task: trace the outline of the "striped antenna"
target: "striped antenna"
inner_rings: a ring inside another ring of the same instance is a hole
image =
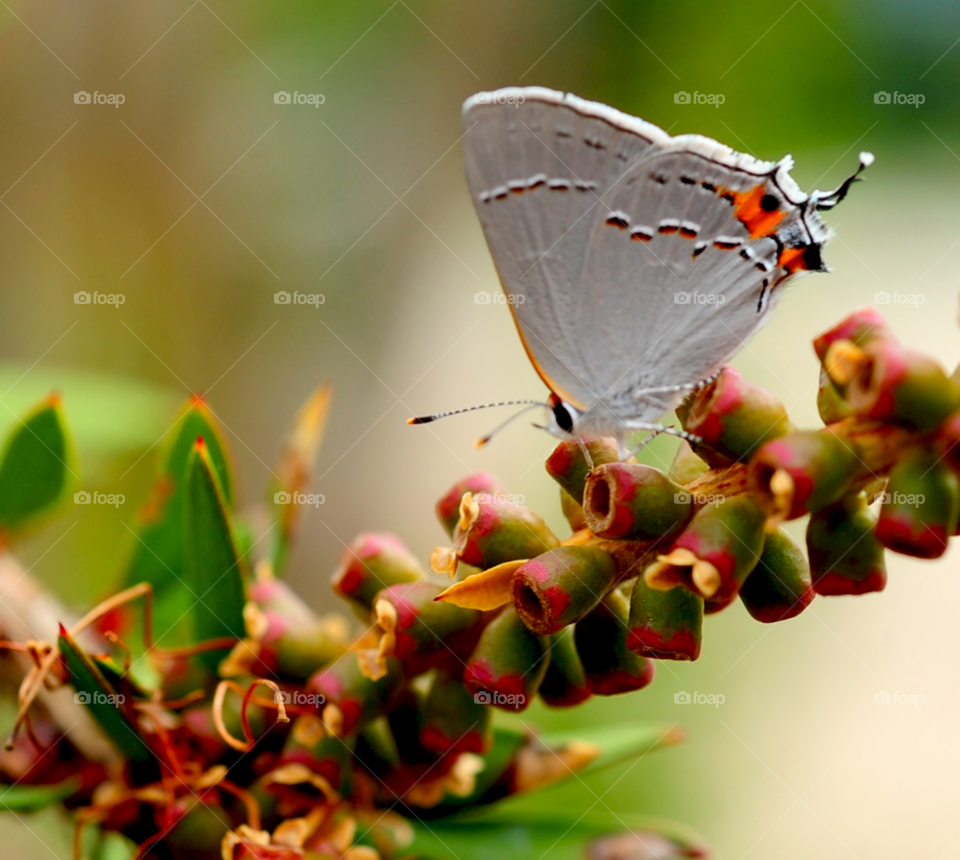
[[[476,447],[481,448],[490,442],[492,438],[516,419],[535,408],[546,406],[547,405],[539,402],[533,402],[526,406],[518,412],[512,415],[491,431],[476,441]]]
[[[508,406],[540,406],[549,408],[549,405],[541,401],[527,400],[513,400],[477,405],[443,412],[430,415],[413,417],[407,419],[408,425],[417,425],[431,423],[438,420],[455,415],[462,414],[483,409]]]

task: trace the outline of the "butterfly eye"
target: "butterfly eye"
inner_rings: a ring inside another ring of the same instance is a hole
[[[573,432],[574,421],[570,411],[565,404],[561,402],[556,402],[553,407],[553,412],[557,425],[564,431],[568,433]]]

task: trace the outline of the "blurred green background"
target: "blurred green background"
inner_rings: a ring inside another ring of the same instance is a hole
[[[459,146],[461,102],[477,90],[536,83],[606,102],[677,133],[700,132],[769,160],[792,152],[802,188],[832,188],[854,167],[859,149],[873,150],[877,164],[830,220],[838,235],[825,254],[835,272],[794,282],[773,321],[735,362],[750,379],[781,397],[800,426],[818,426],[812,337],[852,309],[895,291],[921,300],[884,307],[895,332],[952,368],[960,359],[955,272],[960,254],[960,7],[954,2],[764,2],[672,4],[619,0],[304,2],[10,2],[0,4],[0,425],[57,387],[76,433],[84,489],[125,494],[121,509],[72,508],[19,549],[27,565],[71,606],[82,606],[111,589],[134,540],[128,529],[152,479],[151,455],[189,391],[202,391],[226,427],[246,499],[260,498],[293,411],[322,378],[336,384],[335,404],[314,487],[326,504],[308,513],[290,577],[318,610],[334,607],[327,580],[345,543],[359,530],[395,530],[424,558],[443,537],[432,504],[455,478],[489,468],[561,528],[555,488],[541,468],[552,439],[519,425],[480,452],[471,443],[501,417],[484,413],[426,428],[406,427],[408,414],[543,393],[503,306],[474,305],[473,292],[497,289],[494,271],[465,187]],[[960,858],[954,817],[960,795],[955,608],[960,597],[954,551],[925,566],[892,556],[890,585],[882,595],[818,601],[799,619],[767,629],[736,606],[707,623],[704,655],[696,665],[662,665],[655,685],[640,695],[591,702],[575,712],[528,711],[523,719],[547,727],[654,719],[688,726],[688,743],[556,794],[558,808],[661,815],[689,822],[715,846],[717,857]],[[48,852],[22,823],[6,821],[0,856],[44,856]],[[873,705],[880,690],[924,694],[920,708]],[[675,705],[680,690],[724,694],[720,708]],[[324,295],[322,306],[275,305],[277,290]],[[277,91],[323,94],[321,107],[274,104]],[[724,94],[722,107],[675,104],[680,91]],[[122,306],[74,304],[77,291],[124,295]],[[68,857],[62,832],[47,820],[41,830],[51,854]],[[124,95],[122,106],[74,103],[80,91]],[[876,104],[879,91],[924,95],[923,105]],[[669,443],[657,444],[649,461],[670,458]]]

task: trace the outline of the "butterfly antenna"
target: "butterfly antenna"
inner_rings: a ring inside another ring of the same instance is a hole
[[[424,416],[417,416],[406,419],[409,425],[417,425],[430,423],[451,416],[489,408],[520,405],[525,406],[539,406],[546,407],[549,405],[540,401],[526,400],[514,400],[512,401],[504,401],[484,404],[467,407]]]
[[[488,443],[502,430],[514,421],[514,420],[535,408],[547,405],[539,402],[531,402],[518,412],[512,415],[491,431],[476,441],[475,445],[479,449]]]
[[[832,209],[846,197],[852,184],[859,179],[859,174],[873,163],[875,157],[869,152],[860,152],[859,157],[859,164],[856,171],[831,192],[814,191],[810,197],[810,202],[817,211]]]

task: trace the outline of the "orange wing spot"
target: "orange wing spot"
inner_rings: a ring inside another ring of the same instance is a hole
[[[789,248],[784,248],[779,257],[777,263],[778,267],[784,268],[791,274],[800,271],[807,270],[805,258],[806,247],[791,247]]]
[[[768,197],[764,184],[760,184],[746,192],[733,192],[735,211],[736,216],[747,228],[751,237],[755,239],[769,236],[786,216],[787,212],[778,207],[769,212],[761,203]],[[720,189],[722,193],[728,189]]]

